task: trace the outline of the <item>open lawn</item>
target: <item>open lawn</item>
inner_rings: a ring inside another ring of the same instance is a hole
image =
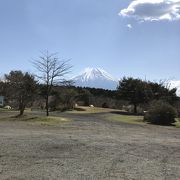
[[[112,121],[122,122],[132,124],[145,124],[144,120],[143,122],[144,117],[142,116],[128,115],[122,115],[112,114],[108,116],[105,116],[105,119]]]
[[[147,124],[147,123],[143,121],[143,116],[139,115],[133,115],[129,114],[124,111],[120,110],[107,108],[89,107],[84,106],[80,106],[74,110],[64,112],[66,113],[60,113],[62,114],[81,115],[86,114],[88,115],[92,114],[97,114],[101,115],[104,120],[114,121],[127,123],[132,124]],[[18,119],[11,116],[5,117],[7,118],[3,118],[7,120],[10,118],[12,120],[16,120],[32,122],[46,125],[56,124],[66,122],[72,121],[69,119],[67,119],[59,117],[51,116],[47,118],[43,115],[43,112],[40,113],[37,111],[34,112],[29,109],[28,109],[26,110],[25,111],[26,115],[21,118]],[[2,113],[13,114],[11,113],[18,114],[18,111],[4,109],[0,108],[0,112]],[[173,124],[178,128],[180,128],[180,119],[177,118],[175,123]],[[0,120],[3,120],[2,116],[4,116],[1,113]],[[57,116],[57,115],[56,111],[55,113],[51,113],[53,114]],[[33,115],[36,114],[36,116]]]
[[[49,180],[53,179],[72,180],[100,179],[105,180],[141,180],[139,179],[148,180],[180,180],[180,129],[174,127],[158,126],[143,123],[142,116],[136,116],[124,115],[119,111],[104,109],[97,109],[90,114],[89,107],[86,113],[80,113],[74,112],[68,113],[52,112],[50,117],[46,118],[43,112],[35,112],[26,111],[24,117],[19,119],[13,117],[19,113],[12,111],[0,111],[0,179],[5,180],[13,180],[28,179],[37,180],[42,179]]]
[[[70,122],[71,120],[66,118],[51,116],[47,117],[39,116],[25,115],[22,117],[17,117],[13,116],[5,117],[4,116],[0,118],[0,121],[22,121],[26,122],[30,124],[48,125],[58,125],[64,123]]]
[[[80,106],[76,108],[74,109],[76,110],[68,111],[66,112],[70,113],[75,114],[82,114],[97,113],[106,113],[114,111],[120,112],[120,110],[117,110],[108,108],[104,108],[92,107]]]
[[[104,119],[105,120],[121,122],[133,124],[147,124],[147,123],[143,121],[144,117],[140,115],[133,115],[129,114],[124,111],[115,109],[104,108],[90,107],[81,106],[75,110],[71,111],[67,111],[67,113],[72,114],[80,114],[78,115],[85,114],[102,114],[102,116]],[[176,123],[173,124],[178,128],[180,128],[180,120],[178,119],[176,119]]]

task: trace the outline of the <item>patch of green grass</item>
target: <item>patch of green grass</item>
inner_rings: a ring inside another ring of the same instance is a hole
[[[117,111],[117,112],[121,110],[117,110],[108,108],[92,107],[84,106],[80,106],[76,109],[71,111],[67,111],[68,113],[75,114],[88,114],[99,113],[106,112]]]
[[[144,117],[142,116],[128,115],[124,115],[112,114],[105,117],[106,120],[115,121],[122,122],[130,124],[145,124],[144,120],[143,122]]]
[[[58,125],[64,123],[71,122],[72,120],[66,118],[58,117],[48,116],[50,117],[38,117],[32,120],[30,120],[34,123],[36,123],[42,125]]]
[[[175,123],[173,124],[178,128],[180,128],[180,118],[177,118]]]
[[[16,110],[10,109],[0,108],[0,112],[16,112]]]
[[[12,117],[8,116],[10,117],[2,117],[1,116],[0,121],[23,121],[27,122],[31,124],[46,125],[59,125],[63,123],[71,122],[72,120],[65,118],[60,117],[48,116],[50,117],[36,116],[25,115],[21,117],[10,116]]]
[[[0,111],[5,111],[5,109],[4,108],[0,108]]]

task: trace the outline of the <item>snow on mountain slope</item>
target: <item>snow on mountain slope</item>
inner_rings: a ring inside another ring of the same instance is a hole
[[[177,88],[176,94],[178,95],[176,96],[180,96],[180,81],[170,81],[170,88]]]
[[[74,81],[75,86],[87,87],[96,88],[101,88],[106,89],[115,90],[118,84],[118,81],[114,78],[108,73],[104,70],[100,68],[86,68],[81,74],[71,79]]]

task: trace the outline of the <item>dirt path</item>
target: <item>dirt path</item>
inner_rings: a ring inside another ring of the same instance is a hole
[[[107,180],[111,179],[138,180],[180,180],[180,130],[172,127],[164,127],[148,125],[144,126],[134,125],[130,125],[122,123],[114,123],[109,121],[105,121],[97,115],[68,115],[64,114],[63,116],[75,119],[75,121],[57,126],[48,126],[32,125],[25,122],[0,122],[0,179],[25,180],[41,180],[69,179],[76,180],[94,180],[98,179]]]

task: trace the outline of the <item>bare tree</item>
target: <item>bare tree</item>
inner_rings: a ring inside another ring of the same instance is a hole
[[[46,109],[46,115],[49,116],[49,96],[51,92],[53,86],[56,85],[65,84],[69,84],[69,81],[66,80],[64,76],[71,72],[70,71],[72,67],[68,64],[69,60],[62,60],[61,62],[57,56],[57,53],[51,53],[51,55],[48,51],[44,53],[36,60],[33,60],[33,64],[37,70],[38,72],[36,76],[40,81],[44,83],[45,87],[45,91]]]

